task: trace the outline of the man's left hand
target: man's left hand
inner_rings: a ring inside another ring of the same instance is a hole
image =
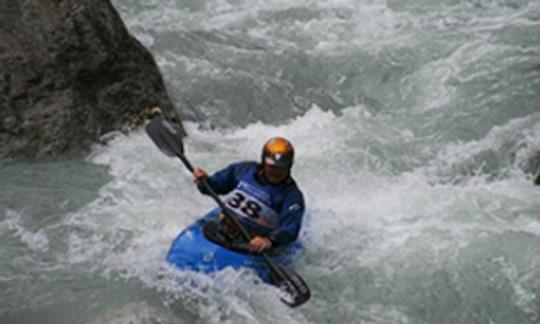
[[[272,242],[267,238],[266,237],[256,236],[250,242],[249,251],[251,252],[260,253],[272,247]]]

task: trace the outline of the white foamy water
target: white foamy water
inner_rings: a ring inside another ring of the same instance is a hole
[[[1,188],[0,227],[0,323],[424,323],[538,323],[540,316],[540,190],[531,184],[540,164],[537,155],[540,150],[540,61],[540,7],[536,1],[366,1],[339,0],[317,1],[145,1],[119,0],[114,2],[130,30],[155,56],[187,130],[186,153],[194,164],[214,172],[237,160],[258,159],[262,145],[270,136],[286,136],[294,143],[297,154],[293,173],[305,195],[308,208],[302,236],[306,249],[293,266],[312,287],[312,300],[296,310],[279,303],[279,292],[269,286],[254,283],[253,274],[228,270],[212,278],[175,269],[163,261],[173,238],[184,228],[215,206],[211,199],[199,195],[180,161],[162,155],[141,129],[127,136],[119,134],[106,146],[96,146],[87,158],[35,162],[7,161],[0,164]]]

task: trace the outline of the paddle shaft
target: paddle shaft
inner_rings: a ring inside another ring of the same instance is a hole
[[[251,241],[251,236],[242,224],[234,217],[228,214],[227,208],[223,202],[208,183],[206,179],[202,179],[201,183],[210,195],[212,197],[222,210],[224,214],[228,217],[239,230],[246,240]],[[272,271],[283,277],[284,275],[280,269],[273,264],[264,251],[261,255]],[[194,174],[194,168],[190,161],[188,160],[186,156],[182,154],[176,153],[176,154],[181,160],[191,173]]]

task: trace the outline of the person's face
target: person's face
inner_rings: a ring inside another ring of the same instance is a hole
[[[288,176],[288,167],[284,166],[271,165],[267,163],[264,163],[263,168],[265,174],[270,183],[274,184],[278,184],[285,180]]]

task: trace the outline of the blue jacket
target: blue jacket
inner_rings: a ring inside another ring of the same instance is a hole
[[[245,227],[249,231],[269,238],[275,246],[281,246],[291,243],[297,239],[301,227],[303,215],[305,210],[304,199],[294,180],[290,177],[281,184],[275,185],[269,183],[265,176],[259,176],[260,164],[253,162],[241,162],[233,164],[207,178],[208,183],[217,194],[222,195],[229,194],[225,202],[228,208]],[[198,185],[199,190],[204,194],[208,194],[202,185]]]

